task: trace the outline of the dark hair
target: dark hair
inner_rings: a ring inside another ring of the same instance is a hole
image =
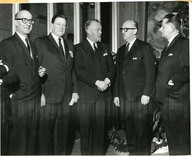
[[[180,30],[181,22],[180,16],[178,14],[174,15],[176,14],[167,14],[164,18],[164,19],[168,19],[167,22],[167,23],[171,23],[175,26],[177,30]]]
[[[84,26],[86,31],[87,29],[91,24],[93,22],[101,23],[99,20],[95,19],[89,19],[85,24]]]
[[[51,23],[54,23],[57,18],[62,18],[66,20],[67,22],[67,17],[63,15],[59,14],[55,15],[52,17]]]

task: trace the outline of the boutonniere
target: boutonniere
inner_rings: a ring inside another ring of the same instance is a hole
[[[74,58],[73,57],[73,52],[71,51],[69,51],[70,57]]]
[[[108,54],[106,49],[103,55],[103,56],[107,56]]]
[[[168,57],[169,56],[173,56],[173,53],[169,53]]]

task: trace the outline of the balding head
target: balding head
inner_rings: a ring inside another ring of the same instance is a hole
[[[29,11],[25,10],[20,10],[22,11],[17,12],[15,16],[15,21],[16,31],[22,35],[26,36],[30,33],[32,29],[32,25],[34,22],[33,18],[32,20],[32,15]]]
[[[137,33],[138,29],[138,25],[136,21],[130,20],[128,20],[124,22],[121,29],[120,29],[122,33],[123,37],[123,38],[126,42],[130,42],[136,38]]]

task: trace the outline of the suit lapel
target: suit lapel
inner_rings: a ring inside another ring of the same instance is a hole
[[[169,46],[162,51],[162,55],[161,58],[162,58],[168,54],[170,49],[171,49],[171,46],[172,48],[175,43],[176,41],[177,43],[177,41],[181,36],[182,35],[177,35],[170,44]]]
[[[55,47],[58,50],[55,52],[55,50],[53,50],[55,54],[55,55],[58,55],[60,60],[62,60],[64,62],[64,58],[62,53],[63,53],[59,47],[58,45],[51,34],[49,35],[49,38],[54,48]],[[66,47],[66,45],[64,41],[64,47]],[[65,49],[66,50],[66,49]],[[66,52],[66,51],[65,52]]]
[[[90,44],[87,39],[84,41],[85,50],[86,52],[91,54],[95,56],[96,57],[97,57],[95,52]]]
[[[49,38],[50,40],[52,44],[53,44],[56,49],[57,47],[57,50],[61,51],[58,45],[50,33]]]
[[[32,59],[31,59],[27,48],[24,43],[21,39],[17,34],[16,32],[14,36],[17,42],[17,44],[21,50],[18,50],[22,52],[22,55],[24,60],[31,63],[32,65]]]
[[[68,46],[65,40],[64,39],[63,37],[65,51],[66,59],[67,60],[69,55],[69,51]]]
[[[138,47],[138,39],[136,39],[129,51],[127,55],[124,57],[128,57],[132,56],[132,55],[137,47]],[[124,48],[125,49],[126,48],[126,44]],[[125,50],[124,49],[124,51],[125,51]]]

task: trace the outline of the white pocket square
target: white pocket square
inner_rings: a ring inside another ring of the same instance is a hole
[[[103,56],[107,56],[109,54],[107,52],[103,54]]]
[[[136,60],[137,60],[137,57],[134,57],[131,59]]]
[[[173,56],[173,54],[171,53],[167,56]]]

